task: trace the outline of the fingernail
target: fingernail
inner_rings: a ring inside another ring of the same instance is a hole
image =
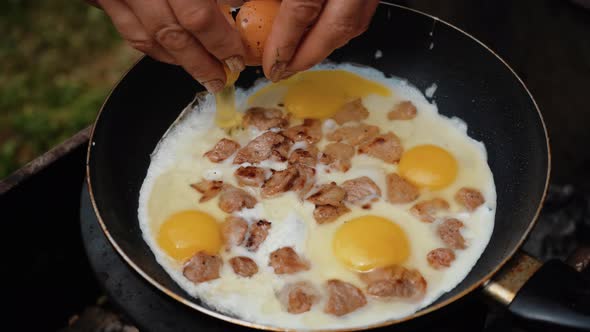
[[[284,62],[277,62],[272,66],[270,74],[270,78],[272,82],[276,82],[280,80],[286,67],[286,63]]]
[[[224,84],[222,80],[216,79],[214,80],[212,80],[205,82],[200,83],[207,89],[209,93],[216,93],[220,91],[224,88]]]
[[[230,71],[234,73],[238,73],[244,70],[245,68],[245,64],[243,58],[240,56],[233,56],[226,59],[225,62]]]
[[[282,80],[287,79],[295,74],[295,72],[285,71],[280,78],[280,80]]]

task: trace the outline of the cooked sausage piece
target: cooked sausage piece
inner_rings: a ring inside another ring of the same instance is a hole
[[[206,152],[204,155],[206,157],[211,161],[217,163],[222,161],[226,159],[232,155],[240,148],[240,144],[232,140],[226,138],[222,138],[213,148],[212,150]]]
[[[287,284],[278,292],[278,298],[283,307],[291,314],[298,314],[309,311],[314,304],[318,302],[319,298],[319,293],[311,283],[307,281],[298,282]]]
[[[202,194],[202,195],[199,201],[201,203],[208,201],[214,198],[222,189],[223,185],[223,181],[216,181],[202,180],[202,181],[189,185],[195,190]]]
[[[399,139],[394,133],[388,131],[388,133],[374,137],[373,139],[367,141],[360,145],[358,151],[363,154],[368,154],[368,155],[382,160],[388,163],[394,164],[399,162],[403,152],[403,148]]]
[[[240,210],[244,208],[253,208],[257,202],[255,198],[242,189],[235,187],[231,185],[225,184],[222,188],[220,196],[218,205],[221,210],[227,213],[232,213]]]
[[[230,265],[235,273],[243,277],[250,277],[258,272],[258,266],[251,258],[243,256],[237,256],[239,257],[234,257],[229,260]]]
[[[260,246],[264,241],[268,235],[268,233],[271,227],[271,223],[265,220],[260,220],[251,226],[250,234],[246,243],[246,247],[249,251],[256,252]]]
[[[274,270],[275,274],[291,274],[296,273],[302,271],[309,270],[309,262],[303,259],[296,253],[292,247],[283,247],[276,250],[271,253],[269,259],[269,264]]]
[[[381,190],[372,179],[366,176],[363,176],[358,178],[352,179],[345,181],[340,186],[345,190],[346,194],[345,201],[349,203],[358,205],[362,205],[381,196]]]
[[[233,173],[237,181],[240,186],[245,186],[260,187],[265,181],[265,170],[261,168],[253,166],[248,166],[244,167],[240,167]]]
[[[271,177],[262,185],[261,194],[263,198],[271,197],[287,191],[292,189],[295,182],[299,175],[299,172],[297,168],[293,166],[290,166],[285,169],[280,171],[275,171]]]
[[[443,223],[439,225],[437,231],[438,235],[447,246],[452,249],[465,249],[466,247],[465,240],[461,234],[460,230],[464,225],[460,220],[453,218],[449,218],[451,219],[446,219]]]
[[[408,269],[402,266],[397,265],[393,265],[388,267],[380,268],[375,269],[360,275],[361,279],[367,284],[367,293],[372,296],[386,298],[393,297],[415,299],[423,297],[426,291],[427,283],[419,271],[412,269]]]
[[[477,189],[463,187],[456,193],[455,198],[456,201],[470,211],[474,211],[474,210],[485,202],[484,198],[480,191],[476,190]]]
[[[313,215],[317,223],[320,224],[328,223],[334,221],[339,217],[344,214],[350,211],[345,205],[334,206],[330,205],[317,205],[314,210]]]
[[[283,162],[287,161],[292,144],[293,146],[293,141],[287,138],[282,142],[274,146],[272,151],[271,154],[270,160],[272,160],[278,162]]]
[[[293,151],[289,157],[288,162],[292,164],[298,164],[314,168],[316,166],[318,157],[318,149],[313,145],[304,149],[300,148]]]
[[[284,128],[288,126],[289,122],[287,117],[281,110],[274,108],[252,107],[245,112],[242,123],[244,127],[253,126],[262,131],[267,130],[273,128]]]
[[[341,125],[347,122],[360,122],[360,121],[368,118],[369,114],[368,110],[363,106],[361,99],[356,99],[343,105],[338,111],[332,118],[336,122]]]
[[[455,255],[452,249],[446,248],[438,248],[430,251],[427,255],[427,260],[430,266],[438,270],[448,268],[455,259]]]
[[[188,279],[194,283],[201,283],[219,278],[219,270],[223,263],[221,258],[216,255],[210,255],[204,252],[199,252],[195,255],[184,264],[183,271],[183,275]]]
[[[329,141],[345,142],[354,146],[358,145],[375,137],[379,134],[379,129],[377,126],[367,125],[362,123],[355,126],[347,126],[339,128],[330,133],[326,136]]]
[[[429,200],[428,200],[417,203],[411,207],[410,212],[419,219],[424,222],[431,223],[436,220],[435,214],[441,210],[449,210],[449,204],[446,200],[439,198],[434,198]]]
[[[327,280],[328,299],[323,312],[337,316],[342,316],[358,309],[366,305],[367,302],[363,292],[352,284],[335,279]]]
[[[323,205],[340,206],[346,195],[346,192],[334,182],[329,183],[321,185],[316,192],[306,199],[317,205]]]
[[[355,153],[354,147],[348,144],[337,142],[335,143],[331,143],[327,145],[321,155],[320,160],[323,164],[330,165],[330,167],[336,170],[340,171],[345,172],[349,170],[351,166],[351,160]]]
[[[417,110],[414,104],[410,101],[405,101],[395,105],[393,109],[387,114],[388,120],[410,120],[416,118]]]
[[[304,119],[303,124],[294,126],[287,129],[281,133],[290,139],[295,142],[304,141],[310,144],[315,144],[321,140],[322,136],[322,121],[315,119]]]
[[[412,184],[397,174],[396,173],[392,173],[387,175],[386,179],[387,187],[387,200],[392,203],[408,203],[413,201],[417,199],[419,195],[419,191],[417,187]]]
[[[241,164],[247,162],[254,164],[268,159],[272,156],[275,149],[288,143],[289,139],[280,134],[269,131],[258,136],[251,141],[244,147],[239,150],[238,151],[233,161],[234,164]]]
[[[248,230],[248,223],[244,219],[237,217],[233,216],[229,216],[222,225],[221,229],[224,242],[226,250],[228,250],[233,246],[239,246],[244,242],[246,234]]]
[[[298,171],[298,176],[293,185],[292,190],[299,192],[299,198],[303,200],[314,186],[315,184],[315,169],[310,167],[305,166],[300,164],[295,164],[294,166]]]

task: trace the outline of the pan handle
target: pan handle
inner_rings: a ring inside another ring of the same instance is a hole
[[[484,292],[499,302],[503,304],[525,324],[535,328],[548,327],[558,327],[590,331],[590,285],[589,268],[584,272],[580,272],[587,266],[590,255],[586,255],[581,262],[576,262],[578,270],[558,260],[553,260],[543,263],[523,252],[518,252],[505,267],[484,286]]]

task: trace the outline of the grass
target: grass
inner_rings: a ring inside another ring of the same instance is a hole
[[[3,35],[0,44],[0,180],[27,162],[90,124],[112,86],[123,72],[138,58],[138,54],[123,43],[107,17],[101,10],[92,7],[80,0],[53,0],[49,1],[3,0],[0,4],[0,29]]]

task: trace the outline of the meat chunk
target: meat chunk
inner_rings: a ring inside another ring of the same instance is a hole
[[[372,200],[377,199],[381,196],[381,190],[372,179],[366,176],[364,176],[357,178],[348,180],[342,183],[341,186],[345,191],[346,193],[345,201],[349,203],[358,205],[362,206]]]
[[[342,141],[355,146],[370,140],[375,137],[379,134],[379,129],[377,126],[362,124],[355,126],[347,126],[339,128],[330,133],[326,136],[328,140],[333,141],[341,142]]]
[[[317,205],[314,210],[313,215],[317,223],[320,224],[329,223],[335,220],[342,215],[351,211],[344,205],[337,206],[327,205]]]
[[[299,282],[291,283],[284,286],[279,292],[277,297],[284,308],[291,314],[298,314],[309,311],[314,304],[318,302],[319,298],[319,293],[311,283],[306,281],[301,281]]]
[[[345,172],[349,170],[351,166],[351,160],[355,153],[355,149],[350,145],[339,142],[331,143],[326,146],[320,158],[320,160],[323,164],[330,165],[330,167],[339,171]]]
[[[199,252],[185,263],[183,269],[183,275],[188,279],[194,283],[201,283],[219,278],[219,271],[223,263],[221,258],[216,255],[210,255],[204,252]]]
[[[352,284],[335,279],[327,280],[328,299],[323,312],[337,316],[342,316],[358,309],[366,305],[367,301],[362,291],[353,285]]]
[[[235,187],[231,185],[225,184],[222,189],[221,192],[218,205],[221,210],[227,213],[232,213],[240,210],[244,208],[253,208],[257,202],[255,198],[242,189]]]
[[[305,149],[300,148],[293,151],[289,157],[288,162],[292,164],[298,164],[303,165],[314,168],[316,166],[318,157],[318,149],[312,145]]]
[[[289,144],[289,140],[284,136],[274,132],[268,131],[258,136],[251,141],[244,147],[239,150],[238,151],[233,161],[234,164],[241,164],[247,162],[254,164],[268,159],[273,155],[273,151],[280,148],[280,149],[284,150],[284,146]]]
[[[241,245],[244,241],[248,230],[248,223],[244,219],[237,217],[233,216],[229,216],[222,225],[221,229],[224,242],[226,250],[228,250],[233,246],[237,246]]]
[[[327,184],[321,185],[317,191],[306,199],[317,205],[323,205],[340,206],[346,195],[345,190],[338,186],[335,182],[332,182]]]
[[[466,247],[465,240],[461,234],[460,230],[464,225],[460,220],[453,218],[449,218],[451,219],[446,219],[443,223],[438,226],[437,231],[438,235],[447,246],[452,249],[465,249]]]
[[[446,200],[439,198],[435,198],[417,203],[410,209],[411,213],[422,221],[424,222],[431,223],[436,220],[435,214],[441,210],[449,210],[449,204]]]
[[[412,184],[397,174],[396,173],[392,173],[387,175],[386,179],[387,187],[387,200],[390,202],[395,204],[400,203],[408,203],[413,201],[417,199],[419,195],[419,191],[417,187]]]
[[[485,202],[484,198],[480,191],[476,190],[477,189],[462,187],[464,188],[459,189],[455,196],[455,200],[469,211],[473,211]]]
[[[274,270],[275,274],[293,274],[302,271],[309,270],[309,263],[303,259],[296,253],[292,247],[283,247],[273,251],[270,255],[269,260],[269,264]]]
[[[243,277],[250,277],[258,272],[258,266],[251,258],[243,256],[237,256],[239,257],[234,257],[229,260],[229,262],[234,272],[235,273]]]
[[[222,189],[223,185],[223,181],[216,181],[202,180],[202,181],[189,185],[195,190],[202,194],[202,195],[199,201],[201,203],[208,201],[212,199],[219,194]]]
[[[395,105],[393,109],[387,114],[388,120],[410,120],[416,118],[417,110],[414,104],[410,101],[405,101]]]
[[[284,141],[274,146],[270,159],[271,160],[278,162],[283,162],[287,161],[289,154],[289,152],[293,143],[294,142],[289,139],[285,139]]]
[[[455,255],[452,249],[446,248],[438,248],[430,251],[427,255],[427,260],[430,266],[438,270],[448,268],[455,259]]]
[[[204,155],[206,157],[211,161],[217,163],[222,161],[228,158],[236,152],[240,148],[240,144],[232,140],[226,138],[222,138],[211,150],[206,152]]]
[[[289,122],[287,116],[280,110],[275,108],[253,107],[246,111],[243,120],[243,127],[253,126],[262,131],[267,130],[273,128],[284,128],[288,126]]]
[[[400,160],[403,152],[403,148],[399,139],[394,133],[388,131],[388,133],[374,137],[373,139],[367,141],[360,145],[358,150],[359,152],[382,160],[388,163],[395,164]]]
[[[360,122],[360,121],[368,118],[369,114],[368,110],[363,106],[361,99],[356,99],[343,105],[338,111],[332,118],[335,122],[341,125],[347,122]]]
[[[303,200],[310,191],[314,187],[315,183],[315,169],[310,167],[305,166],[300,164],[293,165],[298,171],[298,176],[293,185],[292,190],[299,192],[299,198]]]
[[[240,186],[245,186],[260,187],[264,182],[266,178],[265,174],[265,170],[261,168],[253,166],[248,166],[246,167],[239,167],[234,173],[235,178],[236,176],[237,181]]]
[[[294,126],[287,129],[281,133],[290,139],[295,142],[305,141],[309,144],[315,144],[321,140],[322,136],[322,121],[315,119],[305,119],[303,124]]]
[[[262,185],[261,195],[265,198],[275,196],[286,191],[290,190],[293,186],[299,175],[299,172],[297,168],[293,166],[290,166],[285,169],[280,171],[275,171],[271,177]]]
[[[412,269],[408,269],[402,266],[397,265],[393,265],[388,267],[378,268],[366,273],[360,275],[362,281],[367,282],[367,293],[372,296],[384,298],[388,298],[395,297],[399,298],[416,299],[423,297],[426,291],[427,283],[419,271]]]
[[[271,227],[271,223],[265,220],[260,220],[252,225],[251,229],[250,234],[246,243],[246,247],[249,251],[256,252],[260,246],[264,241],[268,235],[268,233]]]

